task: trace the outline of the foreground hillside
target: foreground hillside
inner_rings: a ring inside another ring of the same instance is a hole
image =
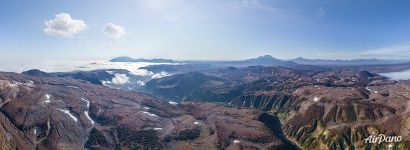
[[[0,73],[0,144],[3,149],[22,149],[26,150],[35,149],[148,149],[298,149],[298,147],[288,140],[282,132],[278,118],[254,109],[229,108],[211,103],[187,103],[179,104],[166,102],[145,94],[113,89],[76,80],[66,78],[46,77],[29,77],[12,73]]]

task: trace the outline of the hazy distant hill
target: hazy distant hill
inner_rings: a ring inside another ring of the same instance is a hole
[[[265,56],[260,56],[256,58],[253,58],[244,60],[224,61],[225,60],[217,61],[177,61],[170,59],[164,59],[160,58],[156,59],[150,59],[140,58],[136,59],[129,57],[125,56],[115,58],[109,61],[113,62],[145,62],[166,63],[175,63],[180,62],[186,64],[206,64],[219,67],[222,66],[233,66],[237,67],[256,66],[270,66],[274,65],[279,66],[290,66],[295,65],[295,63],[288,61],[281,60],[273,57],[269,55],[263,55]]]
[[[240,61],[239,63],[245,66],[274,66],[272,65],[279,66],[292,66],[297,65],[294,62],[286,61],[275,58],[269,55],[263,55],[265,56],[260,56],[256,58],[247,59],[243,61]]]
[[[265,56],[260,56],[256,58],[252,58],[243,60],[221,61],[187,61],[183,63],[190,64],[209,64],[218,67],[239,67],[258,66],[292,66],[297,65],[293,62],[287,61],[278,59],[273,57],[269,55],[263,55]]]
[[[410,60],[397,60],[371,59],[363,59],[345,60],[336,60],[318,59],[308,59],[301,57],[299,57],[294,59],[288,60],[299,64],[314,65],[367,65],[386,64],[395,64],[407,62]]]
[[[142,69],[146,69],[155,73],[158,72],[164,71],[174,73],[179,73],[195,71],[199,70],[215,68],[224,67],[236,67],[241,68],[251,66],[273,66],[292,67],[298,65],[295,63],[290,61],[286,61],[275,58],[269,55],[266,55],[255,58],[247,59],[243,60],[227,61],[182,61],[180,65],[153,65],[145,67]]]
[[[124,57],[118,57],[111,60],[109,61],[114,62],[146,62],[163,63],[176,63],[176,61],[169,59],[161,59],[163,58],[155,59],[149,59],[139,58],[135,59],[130,57],[122,56]]]

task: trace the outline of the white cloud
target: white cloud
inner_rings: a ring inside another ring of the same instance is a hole
[[[114,76],[116,77],[112,78],[112,83],[115,84],[119,85],[129,83],[129,77],[125,74],[115,74]]]
[[[145,82],[141,80],[138,80],[137,83],[138,85],[143,86],[145,85]]]
[[[116,25],[112,23],[107,23],[109,24],[106,24],[103,28],[104,33],[110,37],[116,38],[120,38],[121,36],[126,35],[126,32],[124,28],[120,26]]]
[[[159,73],[154,74],[150,77],[153,79],[163,78],[164,77],[169,76],[171,75],[166,72],[162,71]]]
[[[82,20],[77,20],[72,18],[70,14],[66,13],[62,13],[55,15],[55,18],[51,20],[45,21],[45,26],[46,26],[43,30],[44,34],[60,37],[67,38],[72,37],[76,34],[77,34],[85,30],[87,26],[85,22]]]

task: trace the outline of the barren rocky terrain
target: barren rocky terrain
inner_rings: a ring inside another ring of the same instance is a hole
[[[33,70],[21,74],[11,73],[0,73],[0,90],[1,112],[0,141],[5,149],[185,149],[410,149],[410,80],[395,81],[379,75],[383,70],[398,71],[408,68],[406,63],[394,65],[342,66],[323,66],[293,65],[289,67],[273,66],[224,67],[193,70],[150,80],[145,85],[132,88],[126,87],[135,83],[131,76],[126,85],[115,88],[101,83],[115,78],[110,70],[99,70],[88,72],[58,73],[49,73]],[[400,142],[365,143],[365,138],[380,135],[403,137]],[[128,73],[123,70],[115,70],[119,72]]]
[[[186,103],[178,104],[160,100],[146,94],[114,89],[77,80],[53,77],[30,77],[13,73],[0,73],[0,98],[1,104],[0,123],[0,144],[2,149],[65,149],[69,150],[76,149],[275,149],[279,148],[292,149],[297,149],[298,147],[281,135],[280,123],[276,120],[274,128],[265,125],[272,116],[258,110],[252,109],[228,108],[220,105],[209,103]]]
[[[233,107],[258,109],[276,115],[282,123],[282,128],[287,136],[294,141],[303,149],[406,149],[410,147],[409,137],[410,81],[394,81],[368,71],[380,72],[384,67],[389,66],[389,70],[399,70],[407,67],[403,64],[393,65],[342,67],[341,66],[334,68],[319,66],[309,70],[301,70],[297,67],[288,68],[271,66],[267,67],[256,67],[234,68],[203,70],[193,73],[180,74],[147,82],[146,91],[162,98],[180,101],[221,102]],[[397,143],[365,144],[365,139],[371,135],[377,135],[382,134],[393,136],[402,136],[403,140]]]

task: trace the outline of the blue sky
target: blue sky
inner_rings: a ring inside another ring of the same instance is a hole
[[[388,1],[384,0],[236,0],[83,0],[38,0],[34,1],[20,0],[1,0],[0,5],[0,59],[107,59],[118,56],[144,57],[149,58],[196,59],[242,59],[268,54],[278,58],[287,59],[301,56],[309,58],[347,59],[360,58],[389,58],[405,59],[410,58],[410,2],[403,0]]]

